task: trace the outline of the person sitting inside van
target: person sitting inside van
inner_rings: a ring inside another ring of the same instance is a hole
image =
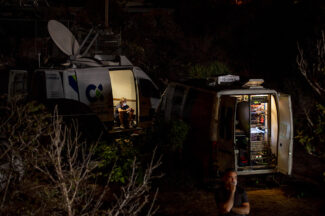
[[[127,101],[126,98],[122,97],[118,105],[116,105],[115,112],[115,118],[120,124],[120,128],[123,128],[121,129],[132,127],[134,110],[127,105]]]

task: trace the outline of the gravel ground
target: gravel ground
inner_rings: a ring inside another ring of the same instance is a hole
[[[315,216],[324,215],[325,197],[315,188],[312,189],[298,184],[290,186],[281,186],[269,188],[251,187],[246,188],[251,207],[251,216],[290,216],[303,216],[310,215]],[[160,210],[158,212],[157,216],[218,216],[217,209],[215,202],[213,190],[201,189],[182,189],[184,190],[164,191],[160,192],[157,202],[160,206]]]
[[[251,207],[251,211],[250,216],[317,216],[325,215],[324,205],[325,207],[325,178],[323,174],[325,171],[325,163],[324,159],[307,154],[302,146],[296,145],[294,148],[293,169],[293,173],[292,177],[283,176],[279,178],[255,177],[251,176],[246,179],[239,178],[239,183],[246,189]],[[157,216],[218,216],[217,209],[214,199],[213,189],[199,189],[195,187],[191,187],[180,189],[176,186],[173,187],[172,184],[167,184],[160,190],[157,202],[160,206]]]

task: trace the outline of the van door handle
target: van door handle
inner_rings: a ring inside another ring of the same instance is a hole
[[[282,147],[282,143],[280,143],[280,147]]]

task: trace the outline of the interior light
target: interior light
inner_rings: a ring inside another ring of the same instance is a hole
[[[263,95],[252,95],[252,97],[265,97],[269,95],[261,94]]]

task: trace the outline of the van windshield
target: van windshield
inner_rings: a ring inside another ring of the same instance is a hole
[[[160,94],[158,90],[153,84],[151,81],[152,80],[145,79],[141,79],[140,77],[139,82],[139,86],[142,96],[147,97],[160,98]]]

